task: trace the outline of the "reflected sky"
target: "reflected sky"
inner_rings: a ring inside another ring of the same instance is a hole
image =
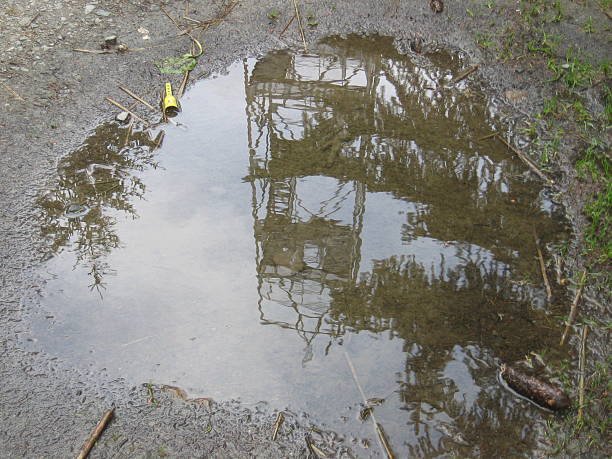
[[[497,107],[466,80],[446,90],[443,86],[466,65],[460,56],[442,53],[413,60],[399,54],[386,38],[328,39],[314,55],[284,51],[234,64],[226,74],[198,82],[182,100],[183,111],[176,119],[188,128],[165,126],[162,146],[158,133],[132,132],[114,124],[100,127],[81,149],[67,156],[59,167],[58,185],[41,199],[41,226],[52,258],[43,266],[49,280],[41,296],[42,310],[54,318],[37,320],[33,333],[40,346],[79,367],[95,366],[135,383],[149,382],[177,384],[195,396],[240,398],[248,404],[264,400],[276,407],[308,412],[319,422],[352,438],[373,438],[371,423],[357,419],[363,404],[347,362],[348,356],[368,397],[386,398],[374,411],[399,456],[520,454],[533,446],[532,432],[523,426],[543,414],[500,388],[494,371],[499,361],[511,361],[556,342],[556,324],[545,314],[546,302],[535,259],[534,231],[548,243],[564,236],[559,212],[527,172],[497,140],[475,141],[500,125]],[[379,454],[374,447],[359,454]]]

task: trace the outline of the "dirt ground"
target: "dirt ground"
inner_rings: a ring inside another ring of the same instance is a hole
[[[306,419],[288,419],[294,430],[271,442],[274,415],[232,402],[215,403],[212,407],[184,402],[168,392],[152,387],[156,403],[148,403],[148,387],[126,387],[122,381],[111,381],[103,372],[78,372],[43,354],[26,352],[17,345],[17,335],[27,333],[27,320],[41,284],[33,270],[41,261],[41,241],[35,224],[36,200],[54,177],[58,158],[79,146],[93,127],[114,117],[118,110],[104,102],[106,96],[129,105],[129,99],[116,88],[121,83],[149,100],[156,100],[166,77],[159,74],[153,63],[164,57],[188,52],[190,43],[162,13],[158,0],[5,0],[0,7],[0,91],[1,97],[0,140],[0,400],[0,457],[74,457],[106,408],[115,405],[115,417],[91,457],[279,457],[308,457]],[[543,58],[504,61],[485,47],[477,32],[491,30],[491,23],[508,27],[520,22],[519,2],[448,1],[442,14],[433,13],[427,0],[299,0],[299,4],[316,18],[317,25],[305,31],[308,43],[331,34],[374,33],[396,37],[399,48],[408,52],[417,39],[426,47],[444,46],[464,51],[479,68],[477,75],[511,113],[526,121],[542,109],[543,100],[555,90]],[[290,0],[245,0],[238,3],[227,19],[199,35],[205,52],[192,76],[221,71],[237,59],[259,55],[271,49],[302,46],[298,29],[293,23],[280,39],[279,32],[294,13]],[[599,3],[580,4],[562,1],[566,19],[550,25],[562,39],[560,50],[574,44],[594,61],[609,59],[609,20]],[[563,142],[556,170],[560,173],[557,188],[577,236],[569,252],[574,255],[568,273],[577,272],[582,266],[580,235],[587,222],[581,211],[584,201],[572,166],[575,143]],[[222,0],[161,1],[171,15],[207,19],[214,17],[223,4]],[[116,35],[130,52],[105,54],[74,52],[74,48],[98,50],[107,35]],[[609,317],[606,301],[588,288],[585,302],[591,314]],[[601,359],[607,354],[607,331],[592,331],[592,354]],[[597,88],[584,90],[596,106],[599,102]],[[595,31],[584,34],[584,24],[590,21]],[[267,17],[272,10],[278,11],[278,21]],[[178,75],[172,83],[181,83]]]

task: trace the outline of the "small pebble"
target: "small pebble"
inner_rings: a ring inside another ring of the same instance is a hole
[[[123,111],[116,115],[116,117],[115,117],[117,121],[124,122],[128,120],[129,116],[130,116],[128,112]]]

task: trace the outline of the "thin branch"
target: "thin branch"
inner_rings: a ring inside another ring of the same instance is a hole
[[[118,85],[117,87],[124,92],[136,100],[140,102],[152,110],[157,111],[157,109],[147,102],[134,93],[128,89],[122,86]]]
[[[304,31],[302,24],[301,18],[296,0],[293,0],[294,10],[295,8],[295,13],[298,23],[300,31],[304,46],[304,52],[307,52],[307,46]]]
[[[541,178],[548,183],[555,183],[550,179],[535,165],[531,159],[526,156],[526,155],[515,148],[502,136],[496,136],[501,141],[522,160]]]
[[[370,416],[372,420],[373,424],[379,440],[380,446],[383,451],[386,455],[388,459],[394,459],[394,456],[391,450],[383,430],[379,423],[377,422],[373,412],[371,412]],[[364,405],[368,404],[366,395],[358,379],[356,371],[354,366],[347,352],[345,350],[344,354],[345,358],[350,369],[355,383],[362,397]]]
[[[277,437],[280,428],[284,421],[284,416],[283,412],[279,412],[277,416],[277,417],[274,428],[272,437],[272,441],[275,441]]]
[[[112,417],[114,412],[114,408],[110,408],[112,409],[106,411],[86,442],[82,448],[76,459],[85,459],[88,455],[94,445],[104,430],[107,424]]]
[[[585,392],[585,380],[586,358],[586,341],[588,333],[588,325],[584,324],[582,332],[581,345],[579,367],[579,401],[578,416],[577,414],[578,421],[581,421],[583,417],[584,400]]]
[[[282,36],[295,19],[296,17],[296,15],[294,14],[279,34],[279,38],[283,37]]]
[[[499,131],[498,133],[497,131],[492,133],[481,137],[476,139],[478,141],[482,141],[499,135]]]
[[[451,80],[449,84],[453,85],[460,81],[464,79],[479,68],[479,65],[475,65],[466,71],[460,74],[456,77]]]
[[[583,273],[579,282],[579,287],[576,293],[575,297],[571,306],[570,314],[567,323],[559,345],[563,346],[564,345],[568,335],[571,326],[576,316],[577,308],[585,283],[585,281],[587,272],[586,269]]]
[[[539,240],[534,228],[534,235],[536,247],[539,263],[546,289],[547,293],[548,300],[552,299],[552,292],[548,278],[545,264],[542,252],[539,246]]]
[[[149,125],[151,124],[139,116],[137,115],[132,111],[112,99],[107,97],[105,100],[110,103],[114,105],[122,110],[127,112],[128,113],[134,118],[142,122],[147,127],[151,126]]]
[[[9,86],[6,83],[2,82],[3,87],[14,96],[14,97],[23,102],[25,102],[25,99],[24,99],[15,91]]]

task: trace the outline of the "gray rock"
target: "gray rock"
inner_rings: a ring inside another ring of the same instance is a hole
[[[103,9],[100,9],[95,11],[95,14],[101,17],[107,17],[111,15],[111,12]]]
[[[86,6],[85,4],[84,10],[86,15],[89,14],[95,9],[95,5],[87,4]]]
[[[107,45],[116,45],[117,41],[117,36],[115,35],[109,35],[105,37],[104,40]]]

